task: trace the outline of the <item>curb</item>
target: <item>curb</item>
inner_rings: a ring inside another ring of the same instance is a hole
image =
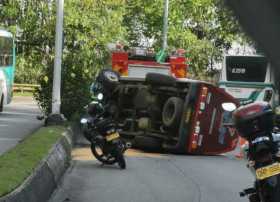
[[[70,164],[71,158],[71,154],[73,133],[72,128],[68,127],[66,132],[62,133],[63,137],[59,139],[56,143],[51,149],[47,157],[43,159],[32,174],[16,189],[12,192],[7,195],[0,198],[0,202],[44,202],[48,201],[51,195],[58,185],[59,181]]]

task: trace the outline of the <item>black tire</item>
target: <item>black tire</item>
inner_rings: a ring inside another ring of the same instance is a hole
[[[249,202],[261,202],[259,196],[258,197],[257,193],[253,194],[252,193],[249,197]]]
[[[145,79],[146,83],[153,85],[166,86],[175,86],[176,84],[176,79],[174,77],[162,74],[154,73],[149,73],[147,74]]]
[[[4,95],[1,96],[0,108],[0,112],[3,112],[4,106]]]
[[[136,136],[134,140],[134,142],[133,147],[146,150],[149,151],[157,151],[161,149],[162,141],[159,139],[153,137],[143,136]]]
[[[114,89],[119,83],[120,75],[116,72],[112,70],[108,69],[105,69],[103,70],[98,74],[97,81],[100,82],[105,89],[110,90]]]
[[[184,103],[182,99],[177,97],[170,97],[165,103],[163,109],[162,115],[162,119],[164,126],[171,128],[174,128],[179,126],[183,110],[183,107]]]
[[[117,159],[119,167],[122,169],[126,169],[126,162],[122,151],[118,151],[117,155]]]
[[[111,165],[117,162],[118,158],[117,160],[116,156],[110,154],[106,154],[104,151],[104,144],[93,144],[92,142],[91,146],[91,150],[96,159],[105,164]]]

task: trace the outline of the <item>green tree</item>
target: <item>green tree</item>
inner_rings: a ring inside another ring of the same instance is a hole
[[[64,115],[69,118],[73,117],[73,115],[81,113],[83,106],[89,103],[90,97],[89,86],[94,80],[94,76],[100,69],[105,67],[107,64],[109,53],[107,49],[107,43],[119,40],[124,40],[124,30],[121,25],[122,21],[123,6],[122,1],[111,1],[83,0],[85,1],[67,0],[65,4],[64,33],[64,44],[62,78],[62,99],[61,110]],[[39,80],[41,88],[36,91],[35,96],[44,110],[46,114],[50,113],[52,84],[53,64],[53,57],[49,57],[48,64]]]
[[[83,107],[90,100],[89,86],[97,72],[108,63],[109,54],[106,45],[111,42],[121,41],[133,46],[147,44],[159,50],[162,42],[163,0],[151,0],[147,1],[137,0],[68,0],[65,1],[64,40],[62,78],[62,111],[68,118],[81,111]],[[12,31],[16,35],[17,49],[17,63],[16,82],[39,83],[41,87],[35,92],[35,97],[46,114],[50,113],[53,69],[56,13],[56,0],[2,0],[0,4],[0,26]],[[185,48],[189,59],[191,76],[198,78],[203,78],[213,66],[215,62],[220,60],[224,49],[228,49],[236,38],[244,38],[237,23],[231,13],[222,6],[222,0],[170,0],[168,42],[170,50],[177,48]]]
[[[170,49],[177,48],[184,48],[187,52],[191,69],[191,73],[196,77],[198,77],[213,67],[214,62],[218,61],[221,59],[223,51],[230,48],[233,41],[238,38],[242,37],[240,28],[233,16],[223,5],[222,0],[170,0],[169,13],[169,20],[168,43]],[[130,44],[136,46],[151,39],[154,43],[150,44],[157,49],[160,48],[162,41],[161,32],[163,24],[163,0],[157,0],[144,1],[138,0],[128,0],[126,6],[127,12],[124,18],[124,26],[127,27],[128,33],[128,37]]]

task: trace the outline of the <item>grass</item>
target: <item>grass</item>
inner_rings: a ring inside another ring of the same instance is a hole
[[[0,156],[0,197],[9,193],[21,185],[26,178],[31,175],[42,159],[46,156],[53,145],[61,136],[61,135],[66,128],[57,126],[55,127],[43,127],[27,138],[22,142],[12,149]]]

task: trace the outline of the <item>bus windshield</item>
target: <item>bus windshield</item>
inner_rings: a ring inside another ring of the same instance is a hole
[[[268,62],[266,58],[264,57],[255,57],[245,56],[247,57],[241,56],[227,56],[226,63],[226,72],[227,80],[229,81],[250,82],[265,82],[266,72],[267,72]]]

